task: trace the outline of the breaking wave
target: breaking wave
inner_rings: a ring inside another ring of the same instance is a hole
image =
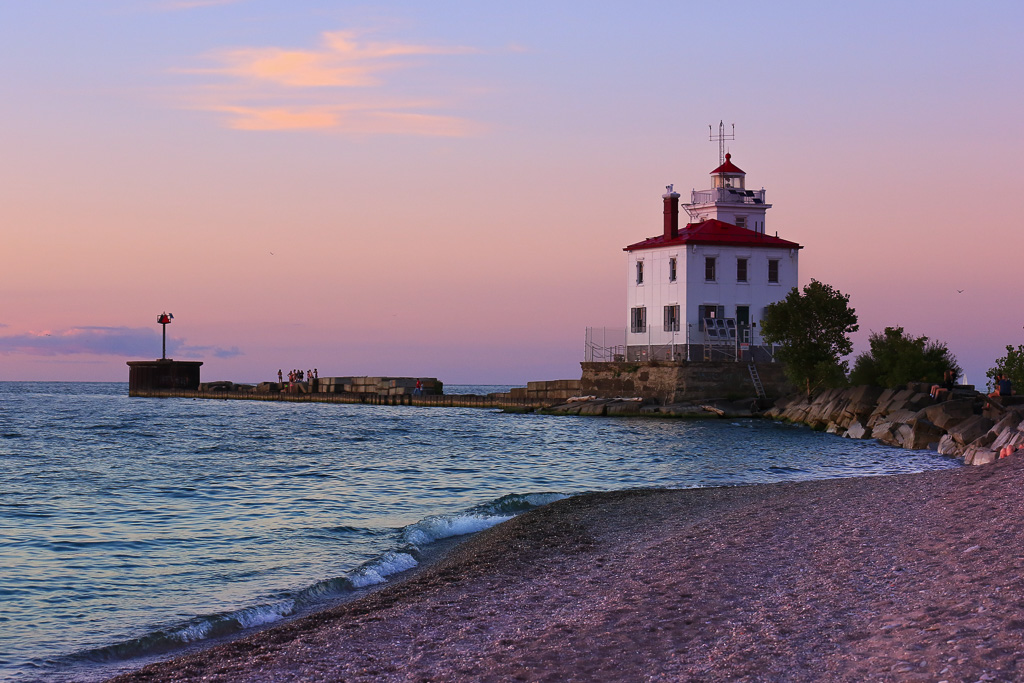
[[[203,640],[227,637],[246,630],[265,626],[332,601],[346,597],[361,589],[384,583],[392,576],[416,567],[419,563],[424,548],[440,540],[479,532],[529,510],[568,497],[559,493],[532,493],[528,494],[511,494],[473,507],[460,513],[430,516],[401,529],[398,535],[399,546],[387,551],[339,576],[322,580],[302,589],[280,595],[262,604],[230,612],[202,616],[111,645],[77,653],[66,659],[108,663],[164,654]]]

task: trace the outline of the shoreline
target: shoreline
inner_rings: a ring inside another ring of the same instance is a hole
[[[986,466],[915,474],[687,490],[634,490],[580,495],[545,506],[475,535],[421,573],[356,600],[239,639],[115,677],[112,681],[374,680],[695,680],[979,680],[1012,680],[1024,666],[1024,524],[1019,512],[1024,508],[1024,456],[1014,456]]]

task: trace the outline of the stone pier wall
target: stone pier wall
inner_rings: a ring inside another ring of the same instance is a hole
[[[747,363],[730,361],[708,362],[662,361],[582,363],[581,394],[602,397],[637,397],[665,404],[683,403],[716,398],[738,399],[757,396]],[[757,372],[768,396],[773,398],[791,393],[793,388],[786,378],[781,363],[756,364]]]
[[[291,393],[279,391],[263,391],[243,385],[243,389],[183,390],[142,390],[131,393],[133,397],[158,398],[189,398],[219,400],[277,401],[299,403],[363,404],[369,405],[396,406],[497,408],[515,411],[528,411],[549,406],[559,401],[525,398],[515,398],[506,393],[483,395],[457,394],[426,394],[422,395],[400,394],[336,393],[311,392]]]

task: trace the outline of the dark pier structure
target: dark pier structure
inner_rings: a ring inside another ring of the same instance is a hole
[[[169,359],[161,359],[149,361],[128,361],[129,371],[129,396],[141,396],[150,395],[150,392],[165,390],[177,390],[194,391],[199,390],[201,361],[176,361]]]

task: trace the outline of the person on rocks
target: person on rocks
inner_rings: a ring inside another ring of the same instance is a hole
[[[283,373],[282,369],[279,369],[277,374],[278,378],[278,383],[279,385],[283,384]]]
[[[1004,374],[1000,373],[995,375],[994,381],[995,387],[994,391],[987,395],[991,398],[1000,397],[1008,397],[1014,395],[1014,391],[1012,387],[1012,381]]]
[[[943,382],[932,386],[930,394],[932,398],[940,401],[948,399],[952,391],[956,384],[956,376],[952,370],[945,370]]]

